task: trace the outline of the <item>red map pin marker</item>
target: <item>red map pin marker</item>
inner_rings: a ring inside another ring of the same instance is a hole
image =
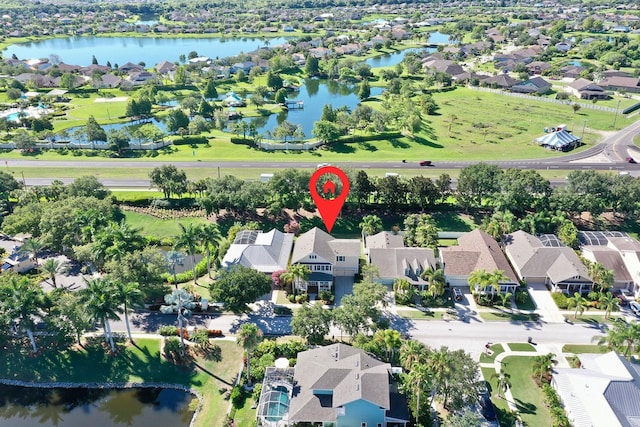
[[[315,171],[310,180],[309,185],[310,192],[327,230],[330,233],[334,224],[347,197],[350,189],[348,179],[345,173],[339,168],[332,166],[325,166]],[[324,197],[318,193],[317,184],[320,177],[327,174],[331,174],[337,176],[340,180],[342,187],[339,195],[335,195],[336,189],[336,183],[329,178],[323,186],[322,191],[325,195]]]

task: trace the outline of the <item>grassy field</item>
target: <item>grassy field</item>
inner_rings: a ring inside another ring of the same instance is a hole
[[[533,358],[521,356],[511,356],[504,359],[502,365],[503,370],[509,374],[512,385],[511,390],[515,403],[525,425],[532,427],[546,427],[551,425],[551,416],[544,402],[544,396],[541,389],[535,384],[531,377]]]
[[[541,148],[532,142],[534,138],[543,135],[543,129],[561,123],[567,123],[570,129],[581,134],[584,125],[586,148],[601,138],[595,130],[609,130],[613,122],[614,114],[584,108],[574,114],[569,106],[510,97],[498,94],[476,91],[461,87],[449,92],[433,94],[440,107],[436,115],[425,118],[423,129],[412,138],[404,137],[374,141],[357,142],[343,141],[313,152],[271,152],[259,151],[247,145],[232,143],[230,134],[219,131],[213,131],[206,135],[209,140],[208,145],[188,146],[176,146],[148,158],[159,160],[233,160],[248,158],[254,161],[309,161],[313,162],[384,161],[408,160],[415,161],[427,158],[435,161],[452,160],[497,160],[523,158],[554,158],[562,154]],[[56,130],[85,124],[91,114],[102,124],[112,122],[125,113],[126,102],[96,103],[97,94],[93,94],[87,98],[74,98],[69,105],[70,109],[65,120],[54,120],[54,126]],[[34,157],[51,159],[72,157],[55,153],[46,153]],[[20,157],[18,152],[7,153],[7,158]],[[381,108],[378,102],[372,100],[371,105],[375,108]]]
[[[87,345],[84,349],[59,351],[43,349],[37,358],[27,354],[24,347],[4,351],[0,364],[0,377],[25,381],[46,382],[56,381],[61,382],[153,382],[179,384],[191,387],[199,391],[204,397],[204,405],[195,426],[219,426],[223,424],[228,403],[219,390],[223,388],[230,389],[240,366],[241,350],[233,341],[215,341],[221,348],[221,361],[197,358],[192,364],[181,366],[165,361],[160,354],[160,341],[156,339],[136,339],[136,347],[119,342],[117,355],[111,355],[100,345]]]
[[[446,313],[442,311],[430,311],[426,313],[418,310],[412,310],[404,309],[404,310],[400,307],[398,307],[398,316],[405,318],[413,319],[430,320],[443,320],[443,315]]]
[[[124,212],[127,223],[134,228],[141,228],[141,234],[161,238],[177,237],[180,233],[180,229],[179,224],[187,225],[192,224],[196,225],[208,223],[207,219],[201,218],[183,218],[167,220],[156,218],[149,215],[141,214],[134,212]]]
[[[507,403],[504,399],[496,397],[497,383],[496,379],[491,377],[495,374],[495,370],[492,368],[481,368],[482,374],[485,380],[489,384],[488,387],[491,392],[492,396],[492,401],[496,409],[498,420],[501,426],[509,426],[513,425],[513,417],[510,413],[510,411]]]
[[[487,352],[483,352],[480,357],[480,363],[490,363],[494,362],[496,356],[504,352],[504,348],[502,344],[493,344],[490,346],[491,354],[489,355],[485,353]]]
[[[480,312],[480,316],[483,320],[488,321],[506,321],[529,322],[537,322],[539,319],[539,315],[532,313],[512,313],[500,311],[492,311],[490,312]]]
[[[569,344],[565,344],[562,348],[562,352],[578,354],[587,353],[592,353],[601,354],[606,353],[611,350],[604,346],[594,345],[587,345]]]

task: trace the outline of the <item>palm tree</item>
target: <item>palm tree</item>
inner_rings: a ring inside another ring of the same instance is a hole
[[[411,371],[413,367],[421,364],[425,364],[428,356],[428,348],[421,342],[414,340],[406,340],[400,348],[400,359],[402,367],[406,370]]]
[[[54,288],[57,288],[56,279],[56,275],[63,274],[67,271],[68,267],[67,263],[63,261],[57,260],[53,258],[50,258],[45,260],[45,261],[40,268],[41,272],[45,274],[51,281]]]
[[[438,350],[430,352],[428,359],[428,365],[434,381],[434,392],[432,396],[430,404],[432,404],[435,397],[438,393],[449,380],[451,369],[451,365],[449,361],[448,349],[446,347],[442,347]],[[444,397],[443,407],[447,405],[447,396]]]
[[[492,288],[492,298],[496,293],[500,293],[501,288],[500,282],[504,282],[509,280],[504,271],[504,270],[495,269],[491,274],[490,284]]]
[[[577,292],[575,292],[573,297],[568,298],[569,303],[575,306],[574,320],[576,319],[579,311],[581,316],[585,310],[589,308],[589,301]]]
[[[627,357],[635,350],[637,351],[640,347],[640,323],[637,322],[633,323],[615,322],[613,328],[609,329],[606,336],[596,336],[591,340],[599,345],[605,345],[610,349],[619,353],[623,353]]]
[[[46,248],[46,244],[39,238],[28,238],[20,248],[18,252],[30,254],[33,258],[35,264],[38,265],[38,254],[42,252]]]
[[[0,287],[0,309],[5,312],[10,319],[17,319],[22,329],[26,332],[32,346],[33,352],[36,354],[38,349],[33,334],[33,330],[35,325],[34,318],[38,316],[44,299],[44,293],[40,286],[30,281],[28,278],[16,275],[10,277],[3,286]]]
[[[113,283],[108,278],[95,278],[90,280],[85,280],[87,287],[80,291],[82,299],[90,318],[95,322],[98,321],[102,323],[103,327],[105,340],[109,343],[112,352],[116,352],[109,320],[119,320],[118,311],[118,303],[115,297],[115,291]]]
[[[374,341],[380,343],[384,346],[385,350],[386,362],[393,363],[395,355],[396,349],[400,348],[402,344],[402,338],[399,332],[395,330],[389,329],[385,329],[376,331],[373,338]]]
[[[382,220],[376,215],[365,215],[359,225],[362,231],[362,237],[364,242],[366,236],[375,234],[382,231],[383,227]]]
[[[296,287],[301,287],[302,283],[307,280],[307,279],[311,273],[309,267],[303,264],[293,264],[289,266],[287,271],[281,275],[281,280],[292,285],[292,292],[295,296],[296,292]]]
[[[498,373],[494,373],[491,377],[497,379],[497,383],[496,386],[498,390],[498,396],[504,399],[505,398],[504,393],[511,387],[510,374],[503,371]]]
[[[242,347],[246,354],[247,366],[247,375],[248,385],[251,386],[250,360],[252,352],[258,344],[262,341],[263,333],[255,323],[244,323],[241,327],[236,340],[237,344]]]
[[[168,251],[165,256],[170,270],[173,275],[174,283],[176,289],[178,289],[177,274],[176,270],[177,266],[182,266],[184,262],[184,256],[181,252],[175,251]]]
[[[609,288],[613,286],[615,279],[615,277],[612,271],[605,268],[601,263],[597,262],[589,262],[587,266],[588,273],[599,292],[605,293]]]
[[[607,292],[600,295],[599,302],[601,307],[605,309],[605,314],[604,318],[607,320],[611,311],[618,308],[618,299],[613,296],[611,292]]]
[[[192,259],[193,278],[196,285],[197,283],[196,264],[195,255],[197,252],[201,234],[198,226],[194,226],[191,222],[186,228],[183,224],[179,224],[181,231],[181,233],[176,240],[174,247],[177,250],[183,249]]]
[[[421,279],[428,281],[429,285],[428,291],[433,297],[440,296],[444,293],[444,289],[446,282],[443,269],[435,269],[431,268],[425,269],[421,275]]]
[[[200,229],[201,234],[199,239],[204,247],[207,261],[208,276],[211,280],[211,256],[212,252],[217,253],[218,248],[221,242],[222,238],[218,225],[214,223],[203,225]]]
[[[115,296],[117,303],[122,304],[125,317],[125,322],[130,342],[133,342],[129,321],[128,314],[129,311],[135,308],[139,308],[144,306],[143,295],[137,282],[130,282],[126,283],[121,281],[115,281],[114,284]]]
[[[508,308],[512,307],[511,306],[511,301],[512,293],[508,292],[501,294],[498,295],[500,299],[500,303],[503,307]]]
[[[533,362],[532,369],[534,376],[538,376],[538,384],[542,385],[543,377],[546,381],[550,377],[553,371],[553,366],[558,363],[555,359],[555,354],[549,353],[544,355],[535,356]]]
[[[426,364],[416,364],[409,373],[407,378],[407,382],[409,385],[411,390],[416,396],[416,411],[415,415],[416,421],[416,425],[421,425],[419,422],[420,418],[421,400],[422,391],[431,387],[429,383],[432,378],[432,373]]]
[[[183,322],[191,314],[191,310],[195,307],[195,303],[193,301],[193,295],[189,293],[184,289],[176,289],[170,294],[165,295],[164,299],[166,305],[162,305],[160,308],[161,312],[166,314],[177,313],[178,326],[180,335],[181,349],[183,357],[185,353]]]
[[[471,291],[475,294],[477,294],[485,289],[486,287],[491,286],[492,280],[492,274],[483,269],[478,269],[470,273],[468,278],[468,282],[471,287]]]

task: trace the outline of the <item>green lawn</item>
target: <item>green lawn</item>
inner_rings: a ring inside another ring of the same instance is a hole
[[[510,375],[511,387],[511,391],[516,405],[524,423],[530,427],[549,427],[552,423],[550,414],[544,402],[544,396],[541,389],[535,384],[531,377],[533,357],[515,356],[504,358],[501,367]]]
[[[488,384],[488,388],[491,392],[492,400],[496,409],[498,420],[501,426],[512,426],[514,418],[511,414],[507,402],[503,399],[497,397],[496,393],[497,387],[497,383],[496,379],[491,377],[497,372],[492,368],[481,368],[482,376]]]
[[[110,355],[101,344],[101,339],[96,340],[97,344],[86,345],[84,349],[59,351],[54,348],[43,346],[37,357],[30,356],[25,346],[6,348],[0,361],[0,377],[25,381],[44,382],[115,382],[119,383],[132,382],[155,382],[177,384],[193,387],[203,395],[204,405],[195,426],[222,426],[228,404],[220,390],[224,388],[230,389],[240,366],[241,350],[233,341],[216,341],[222,351],[220,361],[204,358],[198,358],[191,364],[181,366],[166,361],[160,354],[160,340],[140,338],[135,341],[137,346],[126,345],[122,342],[118,343],[118,351],[116,355]]]
[[[512,321],[533,322],[537,322],[539,319],[539,315],[534,313],[512,313],[501,311],[492,311],[490,312],[480,312],[480,316],[483,320],[490,321]]]
[[[504,348],[502,344],[493,344],[490,346],[490,350],[492,351],[491,355],[487,355],[486,352],[483,352],[480,357],[480,363],[490,363],[494,362],[496,356],[504,352]]]
[[[528,291],[526,290],[520,290],[522,291],[517,291],[525,295],[524,300],[520,303],[516,303],[518,309],[521,310],[535,310],[536,308],[535,304],[532,299]]]
[[[445,312],[441,311],[431,311],[427,313],[418,310],[414,310],[402,309],[400,305],[397,312],[400,317],[412,319],[433,320],[442,320]]]
[[[207,219],[201,218],[183,218],[167,220],[160,219],[149,215],[142,214],[135,212],[128,212],[124,212],[127,223],[133,227],[142,229],[141,233],[144,235],[152,236],[160,238],[169,238],[178,236],[180,233],[180,229],[179,224],[187,225],[192,224],[196,225],[208,223]]]
[[[604,346],[594,345],[587,345],[569,344],[565,344],[562,348],[562,352],[577,354],[588,353],[592,353],[601,354],[606,353],[611,350]]]
[[[536,352],[536,350],[534,346],[528,343],[508,343],[509,348],[513,351],[535,352]]]

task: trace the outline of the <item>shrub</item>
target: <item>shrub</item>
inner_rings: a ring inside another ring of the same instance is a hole
[[[302,294],[300,294],[296,295],[295,300],[297,303],[301,304],[308,301],[309,300],[308,295],[309,294],[304,293]]]
[[[176,326],[168,325],[164,325],[166,326],[161,326],[158,330],[158,334],[162,335],[163,336],[177,336],[178,334],[178,329]]]
[[[551,294],[552,298],[560,310],[561,309],[565,309],[569,308],[569,302],[567,296],[563,293],[559,292],[555,292]]]
[[[274,314],[279,315],[290,315],[292,314],[292,310],[288,307],[280,306],[275,306],[274,309]]]
[[[199,348],[205,350],[210,346],[209,337],[208,331],[204,330],[195,330],[191,335],[190,341],[191,341],[197,344]]]
[[[236,385],[232,390],[230,399],[234,408],[238,408],[242,407],[245,398],[243,390],[239,385]]]
[[[193,272],[190,268],[189,270],[182,273],[177,274],[176,277],[177,283],[184,283],[193,280]],[[207,259],[203,258],[200,262],[196,264],[196,273],[198,277],[203,276],[207,271]],[[163,277],[169,284],[173,284],[174,279],[173,275],[168,273],[164,273]]]
[[[291,294],[286,298],[288,298],[289,302],[293,303],[296,302],[296,296],[297,295]]]
[[[223,336],[223,334],[222,330],[216,329],[209,329],[211,330],[207,330],[208,337],[212,338],[221,337]]]
[[[332,304],[334,301],[335,297],[331,291],[328,290],[324,290],[319,292],[319,298],[324,302],[328,304]]]

